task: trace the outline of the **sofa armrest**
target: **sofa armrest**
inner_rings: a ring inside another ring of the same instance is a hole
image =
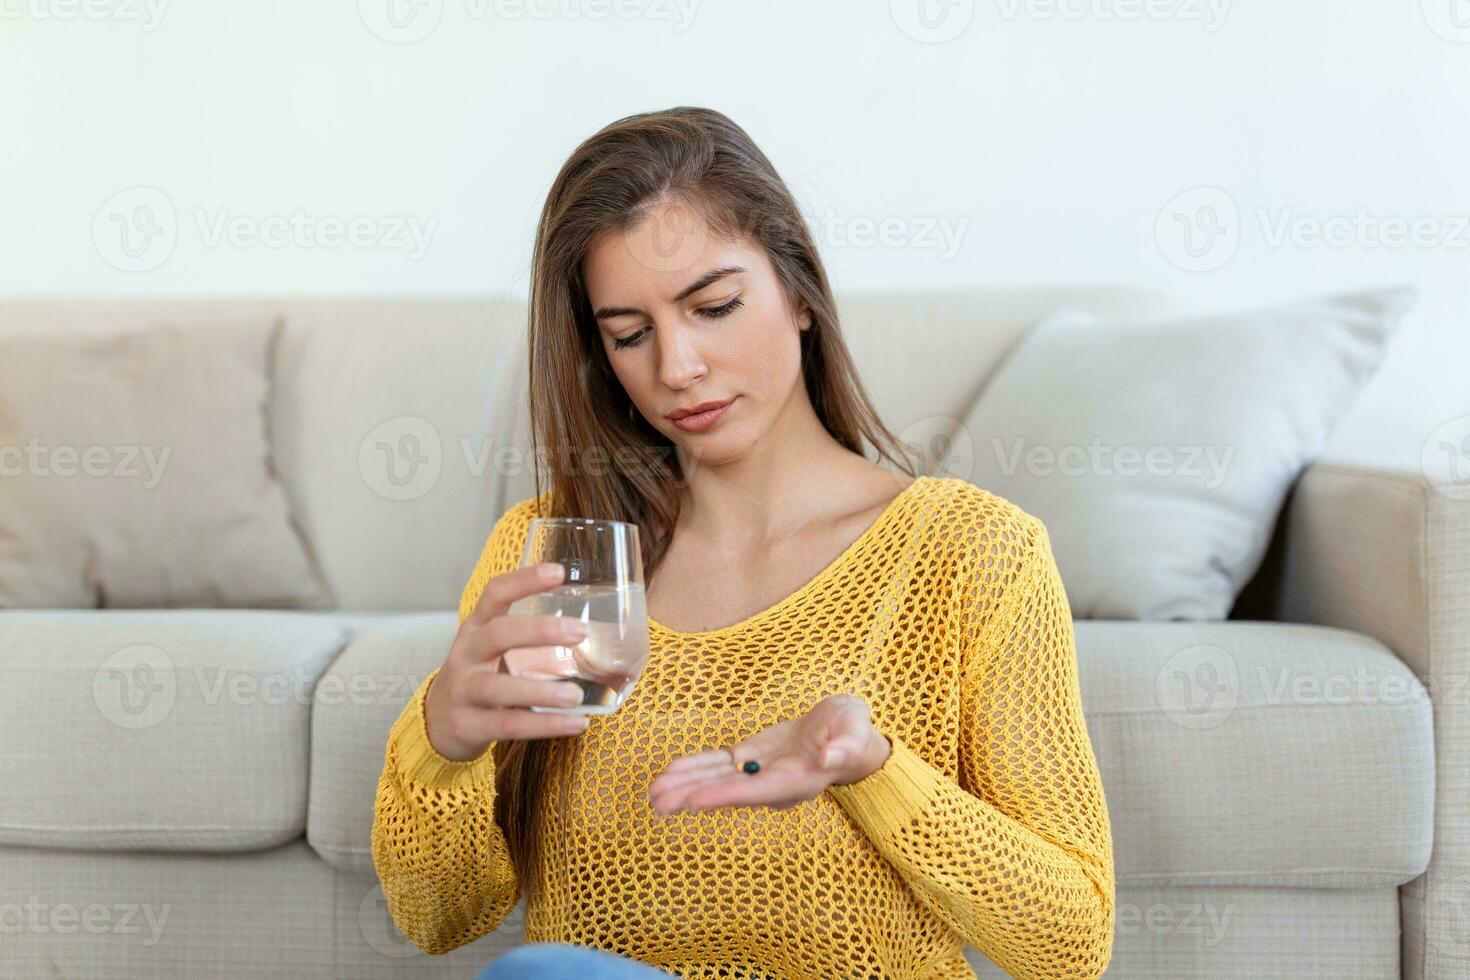
[[[1280,619],[1351,629],[1384,641],[1422,679],[1433,706],[1436,778],[1434,844],[1427,872],[1401,888],[1403,977],[1470,976],[1470,798],[1470,563],[1470,495],[1465,487],[1437,484],[1417,470],[1316,463],[1303,474],[1286,507],[1277,610]]]
[[[1304,472],[1288,504],[1279,605],[1280,619],[1353,629],[1384,641],[1418,674],[1439,681],[1445,671],[1463,675],[1470,667],[1470,498],[1457,500],[1433,486],[1421,471],[1317,463]]]

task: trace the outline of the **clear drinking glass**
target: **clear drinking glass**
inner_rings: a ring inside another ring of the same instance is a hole
[[[575,618],[587,625],[587,637],[574,646],[552,647],[557,663],[511,657],[511,650],[503,661],[508,671],[517,676],[573,680],[583,691],[583,703],[573,707],[530,706],[531,711],[580,714],[612,714],[623,704],[646,664],[650,649],[642,562],[637,525],[625,522],[593,518],[552,517],[532,519],[521,563],[522,567],[549,562],[560,563],[566,570],[562,584],[516,601],[508,610],[509,615],[531,614]]]

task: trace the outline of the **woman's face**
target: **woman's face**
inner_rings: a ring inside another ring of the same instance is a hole
[[[762,247],[725,241],[710,231],[696,211],[679,202],[653,209],[636,227],[604,235],[584,257],[582,275],[609,363],[637,410],[683,452],[708,465],[738,459],[775,427],[801,385],[800,330],[809,323],[809,315],[796,316]],[[709,402],[730,402],[715,422],[694,432],[677,426],[668,413]]]

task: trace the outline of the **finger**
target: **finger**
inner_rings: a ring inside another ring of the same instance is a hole
[[[482,623],[505,614],[515,601],[552,588],[561,583],[565,576],[565,567],[559,563],[548,562],[519,568],[492,577],[487,583],[475,605],[467,618]]]
[[[657,813],[665,814],[681,810],[694,811],[712,806],[725,805],[718,796],[712,802],[707,799],[707,792],[712,787],[725,787],[724,791],[749,792],[740,802],[755,803],[777,806],[801,801],[815,795],[826,782],[814,777],[809,770],[762,770],[755,774],[732,772],[727,767],[719,767],[685,779],[677,784],[651,788],[651,803]]]
[[[733,768],[729,761],[709,763],[701,767],[688,767],[672,772],[666,770],[655,777],[649,784],[649,793],[666,793],[691,782],[719,775],[729,774]]]
[[[529,615],[503,615],[483,624],[481,631],[475,634],[474,644],[468,651],[469,658],[477,663],[495,661],[513,648],[552,646],[575,646],[584,641],[587,634],[586,624],[575,618],[550,615]]]
[[[649,798],[651,807],[660,815],[676,812],[684,808],[687,798],[696,788],[727,777],[732,774],[728,768],[722,767],[718,770],[710,770],[683,779],[678,783],[654,785],[650,783]]]
[[[733,757],[730,750],[722,748],[682,756],[672,761],[665,767],[664,772],[676,772],[687,769],[698,769],[713,763],[733,764]]]
[[[579,668],[573,647],[560,645],[545,645],[530,647],[519,647],[506,650],[499,660],[508,672],[516,676],[551,680],[575,676]]]
[[[533,705],[551,707],[568,707],[580,704],[582,699],[582,689],[572,681],[523,678],[497,672],[490,668],[479,668],[467,675],[463,686],[465,703],[484,708],[528,707]]]
[[[487,709],[482,715],[484,728],[476,733],[477,737],[494,741],[528,740],[573,736],[584,732],[591,721],[586,715],[574,714],[539,713],[522,708],[510,708],[498,710]]]
[[[857,757],[861,751],[861,745],[853,738],[848,735],[830,739],[820,752],[819,761],[821,766],[826,769],[836,769],[841,767]]]
[[[781,805],[796,800],[808,799],[816,794],[810,774],[799,770],[776,770],[764,769],[753,775],[739,772],[693,786],[682,801],[685,808],[697,810],[736,805]]]

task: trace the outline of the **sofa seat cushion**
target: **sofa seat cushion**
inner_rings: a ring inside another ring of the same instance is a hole
[[[203,610],[18,610],[0,614],[0,793],[0,844],[69,848],[237,851],[271,847],[301,836],[305,826],[311,699],[316,679],[347,642],[348,629],[332,619],[306,612]]]
[[[1104,782],[1120,885],[1244,885],[1362,888],[1396,885],[1418,876],[1427,864],[1432,829],[1433,753],[1429,697],[1414,675],[1383,645],[1361,634],[1313,626],[1242,621],[1195,623],[1075,622],[1084,711]],[[343,871],[372,871],[370,837],[375,796],[389,730],[413,690],[442,661],[457,630],[454,613],[405,616],[364,627],[327,671],[314,712],[308,839],[318,854]]]
[[[1430,695],[1414,675],[1385,645],[1363,634],[1318,626],[1269,622],[1159,623],[1084,620],[1075,622],[1085,712],[1110,812],[1119,885],[1263,885],[1360,888],[1402,884],[1427,868],[1433,829],[1434,757]]]

